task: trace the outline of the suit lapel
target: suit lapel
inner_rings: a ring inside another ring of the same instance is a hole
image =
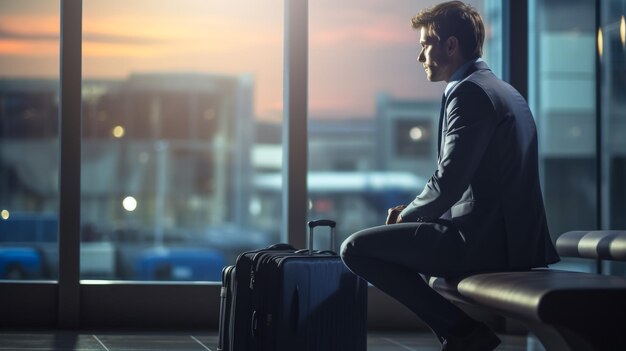
[[[438,148],[438,160],[440,160],[441,154],[441,150],[443,134],[443,122],[445,118],[445,110],[446,98],[445,94],[442,94],[442,95],[439,120],[438,129],[438,144],[437,142]]]
[[[439,123],[438,138],[438,160],[441,160],[442,143],[444,136],[447,131],[447,108],[446,110],[447,97],[445,93],[442,96],[441,103]],[[463,75],[463,78],[458,81],[448,92],[449,95],[456,87],[461,82],[470,75],[475,72],[479,70],[489,70],[488,66],[484,61],[479,61],[469,66]]]

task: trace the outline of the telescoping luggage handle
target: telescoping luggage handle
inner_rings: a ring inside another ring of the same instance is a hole
[[[314,228],[320,226],[326,226],[330,227],[331,250],[335,251],[334,250],[336,245],[336,234],[335,232],[336,222],[332,220],[324,219],[319,220],[315,220],[307,222],[310,229],[308,237],[308,254],[313,256]]]

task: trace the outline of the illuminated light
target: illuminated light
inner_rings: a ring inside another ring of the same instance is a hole
[[[257,216],[261,214],[263,209],[261,201],[257,198],[253,198],[250,203],[249,208],[250,215]]]
[[[414,141],[418,141],[422,139],[423,137],[423,130],[419,127],[412,127],[409,133],[410,138]]]
[[[315,212],[322,213],[326,213],[332,211],[333,207],[333,203],[331,199],[319,199],[314,202],[313,207],[315,211]]]
[[[4,209],[1,211],[0,212],[0,217],[4,220],[8,220],[10,216],[10,214],[8,210]]]
[[[131,196],[129,196],[125,198],[124,199],[122,203],[122,204],[125,210],[129,211],[130,212],[134,211],[137,207],[137,202],[135,198]]]
[[[624,20],[624,16],[622,16],[622,23],[620,23],[619,28],[619,36],[621,40],[622,38],[622,47],[626,47],[626,21]]]
[[[193,210],[197,210],[201,208],[202,204],[202,201],[200,197],[195,195],[192,195],[188,200],[188,207]]]
[[[310,211],[313,207],[313,203],[309,198],[308,204],[308,208]]]
[[[124,136],[125,132],[124,128],[123,127],[118,125],[113,128],[112,133],[115,138],[121,138]]]
[[[598,30],[597,40],[598,50],[599,57],[602,58],[603,54],[603,37],[602,30],[600,27]]]

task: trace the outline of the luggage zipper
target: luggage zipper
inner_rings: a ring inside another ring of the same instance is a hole
[[[250,275],[249,289],[254,291],[255,277],[255,261],[256,263],[258,257],[267,251],[258,251],[252,256],[251,260]]]
[[[252,290],[254,289],[255,277],[255,273],[254,266],[252,266],[250,272],[250,281],[249,286],[250,290]]]

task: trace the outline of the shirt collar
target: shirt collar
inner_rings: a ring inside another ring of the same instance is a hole
[[[482,58],[478,57],[480,58],[470,60],[466,62],[455,71],[445,89],[444,93],[447,98],[447,96],[449,91],[464,78],[464,74],[469,67],[469,66],[478,62],[483,62]]]

